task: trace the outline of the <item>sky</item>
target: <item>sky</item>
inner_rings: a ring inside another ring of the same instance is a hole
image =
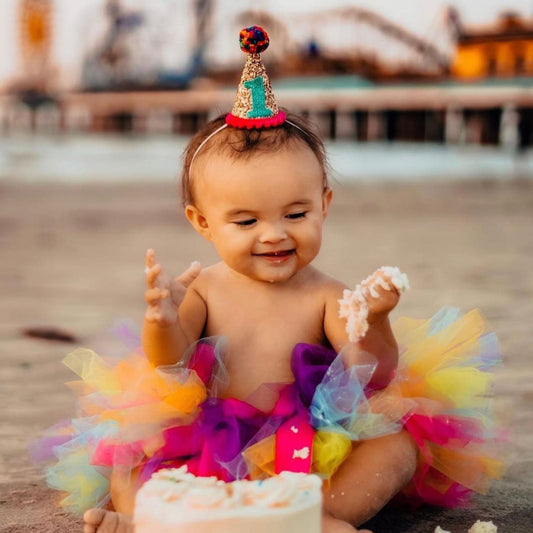
[[[322,39],[338,38],[341,34],[353,39],[348,26],[346,33],[335,31],[336,20],[325,13],[335,7],[351,5],[373,10],[418,35],[437,43],[442,36],[444,9],[451,4],[458,9],[463,23],[468,26],[493,23],[501,11],[512,10],[526,17],[533,17],[533,0],[411,0],[402,2],[397,0],[324,0],[311,2],[307,0],[265,0],[260,3],[247,0],[217,0],[213,19],[220,36],[210,53],[210,58],[218,62],[226,58],[239,60],[239,52],[231,35],[226,35],[230,20],[234,22],[238,13],[258,5],[263,9],[288,22],[290,26],[289,31],[296,37],[310,31],[308,14],[312,12],[319,13],[311,25],[314,32],[320,34]],[[54,0],[55,10],[54,18],[55,24],[53,51],[53,59],[61,76],[62,86],[74,85],[79,78],[81,59],[85,50],[101,35],[104,28],[102,21],[104,0]],[[143,38],[159,46],[160,53],[159,64],[165,66],[172,65],[178,68],[184,68],[189,56],[191,36],[191,0],[123,0],[123,4],[133,8],[150,9],[149,17],[153,31]],[[0,0],[0,85],[18,74],[16,13],[17,0]],[[386,53],[395,54],[394,46],[386,44]],[[143,64],[142,47],[139,47],[139,64]]]

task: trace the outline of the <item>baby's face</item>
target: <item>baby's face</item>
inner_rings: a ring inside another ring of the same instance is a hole
[[[186,207],[186,214],[196,230],[213,243],[220,257],[234,272],[255,280],[270,282],[282,282],[291,278],[311,262],[319,252],[322,238],[322,226],[326,216],[331,196],[331,190],[324,191],[322,170],[314,153],[302,143],[295,142],[274,153],[254,154],[247,160],[234,160],[224,155],[207,155],[198,169],[198,174],[195,178],[195,195],[198,205]]]

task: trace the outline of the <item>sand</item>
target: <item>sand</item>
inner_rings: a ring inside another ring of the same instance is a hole
[[[77,345],[93,346],[98,336],[119,318],[127,317],[140,324],[143,312],[143,264],[145,248],[154,247],[167,270],[178,273],[195,258],[206,265],[216,260],[211,248],[190,230],[179,211],[174,184],[73,186],[2,183],[0,187],[1,300],[0,313],[1,368],[0,383],[0,533],[81,531],[80,521],[56,508],[57,494],[45,486],[42,473],[32,463],[26,450],[28,442],[57,420],[73,414],[72,395],[63,383],[73,377],[60,363],[61,358]],[[494,520],[502,533],[531,533],[533,527],[533,368],[531,363],[533,332],[533,181],[480,182],[335,186],[335,201],[326,227],[325,244],[316,265],[353,286],[381,264],[397,265],[409,275],[412,287],[393,314],[427,318],[445,304],[466,309],[480,307],[499,336],[505,364],[497,374],[495,408],[510,430],[506,452],[509,465],[505,476],[469,510],[423,509],[415,512],[386,509],[371,523],[376,533],[432,533],[438,524],[454,533],[464,533],[477,519]],[[22,332],[31,325],[59,328],[77,338],[73,343],[29,338]]]

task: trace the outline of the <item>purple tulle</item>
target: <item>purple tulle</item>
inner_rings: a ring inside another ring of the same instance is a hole
[[[266,412],[254,407],[250,403],[230,398],[224,399],[210,397],[201,404],[199,415],[190,425],[176,426],[163,431],[164,444],[144,465],[141,474],[141,481],[148,479],[154,471],[164,468],[187,465],[189,471],[200,476],[214,475],[225,481],[245,478],[248,474],[248,468],[242,455],[243,450],[276,432],[282,424],[298,416],[309,423],[309,408],[317,387],[323,379],[336,354],[333,350],[321,346],[301,343],[295,346],[292,356],[291,367],[295,377],[294,383],[276,387],[277,400],[273,409]],[[213,374],[220,373],[212,344],[200,342],[188,359],[187,367],[195,369],[206,384],[212,380]]]
[[[308,408],[311,404],[316,389],[324,377],[329,367],[337,355],[333,349],[324,347],[319,345],[314,345],[302,343],[296,345],[293,350],[291,362],[291,369],[295,378],[295,386],[299,393],[302,403]]]

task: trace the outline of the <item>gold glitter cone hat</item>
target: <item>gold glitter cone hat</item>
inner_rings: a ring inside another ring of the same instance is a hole
[[[232,111],[226,117],[226,123],[230,126],[242,129],[259,129],[277,126],[285,121],[285,113],[278,108],[266,70],[260,55],[269,46],[269,39],[265,30],[258,26],[252,26],[241,30],[239,37],[241,50],[247,54],[247,58],[238,88],[235,102]]]

